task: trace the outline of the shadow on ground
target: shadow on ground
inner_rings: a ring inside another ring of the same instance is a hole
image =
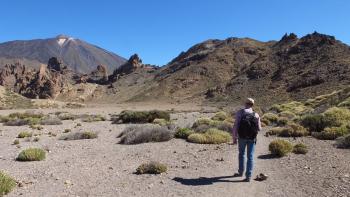
[[[229,182],[233,183],[244,182],[243,180],[225,180],[223,179],[230,178],[234,178],[234,176],[221,176],[217,177],[202,177],[189,179],[178,177],[173,178],[173,180],[180,183],[184,185],[195,186],[207,185],[211,185],[215,183],[222,182]]]
[[[277,155],[269,154],[263,154],[265,155],[260,155],[256,158],[261,159],[274,159],[279,158],[275,156]]]

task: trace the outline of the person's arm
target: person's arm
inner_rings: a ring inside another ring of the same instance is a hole
[[[241,114],[239,110],[235,115],[235,122],[232,130],[233,142],[234,143],[236,143],[238,138],[238,132],[239,124],[241,116]]]
[[[261,131],[262,129],[261,123],[261,119],[259,115],[257,113],[258,127],[258,131]]]

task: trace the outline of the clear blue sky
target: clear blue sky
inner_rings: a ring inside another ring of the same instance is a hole
[[[85,0],[1,0],[0,5],[0,42],[16,40],[53,37],[59,34],[66,34],[89,42],[116,53],[127,58],[134,53],[138,53],[145,63],[163,65],[183,51],[195,44],[211,38],[224,39],[228,37],[248,37],[264,41],[280,39],[285,32],[293,32],[300,36],[316,31],[332,35],[346,43],[350,43],[350,1],[345,0],[229,0]]]

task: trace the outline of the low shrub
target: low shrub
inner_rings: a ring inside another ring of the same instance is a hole
[[[285,118],[287,118],[289,120],[293,120],[297,118],[298,116],[292,112],[288,111],[284,111],[280,113],[279,116]]]
[[[268,136],[279,135],[282,131],[284,128],[282,127],[276,127],[272,128],[268,131],[266,132],[266,136]]]
[[[180,128],[175,132],[175,136],[176,138],[187,139],[189,135],[193,134],[195,132],[189,128]]]
[[[7,120],[9,121],[2,123],[6,126],[21,126],[28,125],[29,123],[29,121],[24,119],[13,119],[11,120]]]
[[[0,171],[0,196],[3,196],[11,192],[16,186],[16,181],[11,177],[4,173],[5,172]]]
[[[336,142],[336,146],[339,148],[350,148],[350,134],[347,135],[339,138],[338,138]]]
[[[225,120],[225,121],[220,122],[217,124],[215,128],[216,128],[223,131],[230,132],[231,132],[233,127],[233,123],[229,122]]]
[[[302,126],[298,124],[294,123],[288,123],[288,125],[282,129],[280,133],[278,133],[278,136],[283,137],[300,137],[309,135],[309,132]]]
[[[226,112],[222,111],[218,112],[210,119],[217,121],[223,121],[229,118],[228,114]]]
[[[95,132],[89,131],[85,131],[83,132],[79,132],[68,134],[64,136],[63,136],[59,139],[64,140],[77,140],[90,139],[94,139],[98,137],[98,134]]]
[[[293,153],[298,154],[306,154],[308,152],[308,148],[305,144],[301,143],[297,143],[299,144],[294,145],[293,149]]]
[[[45,116],[41,113],[27,112],[21,113],[15,112],[17,113],[12,113],[8,115],[9,118],[18,119],[34,118],[39,119]]]
[[[164,119],[154,119],[152,123],[155,124],[162,126],[165,126],[170,125],[170,121],[168,121]]]
[[[61,113],[57,115],[58,118],[62,120],[73,120],[77,119],[77,116],[73,114],[67,113]]]
[[[17,145],[21,143],[20,142],[18,139],[15,139],[13,143],[13,145]]]
[[[269,151],[272,152],[270,153],[279,157],[281,157],[285,156],[293,150],[293,145],[289,142],[285,140],[277,139],[275,140],[273,140],[269,145]]]
[[[17,137],[17,138],[21,138],[32,137],[33,134],[30,132],[22,131],[24,132],[20,132]]]
[[[344,125],[340,127],[329,127],[325,128],[322,132],[313,132],[312,135],[314,137],[321,140],[334,140],[347,134],[350,133],[350,131],[349,126],[346,126]]]
[[[337,105],[339,106],[337,107],[345,107],[350,108],[350,97],[349,97],[343,101]]]
[[[262,122],[267,125],[270,125],[276,123],[278,119],[279,118],[277,114],[271,113],[265,113],[261,118],[261,122]]]
[[[350,122],[350,111],[349,109],[334,107],[332,107],[324,112],[324,115],[327,123],[329,123],[328,127],[337,127],[341,126]]]
[[[63,124],[61,120],[62,119],[60,119],[56,117],[45,117],[44,119],[40,120],[40,124],[43,125],[61,125]]]
[[[139,126],[130,126],[124,129],[124,131],[118,136],[122,138],[121,139],[119,143],[122,144],[136,144],[152,142],[162,142],[171,140],[174,136],[174,132],[170,130],[166,127],[164,127],[157,125],[141,125]]]
[[[136,170],[136,174],[158,174],[165,173],[167,170],[167,166],[161,163],[152,161],[154,162],[145,163],[140,165]]]
[[[224,131],[223,131],[216,129],[212,128],[210,129],[204,133],[194,133],[188,136],[188,141],[193,143],[204,144],[218,144],[225,143],[229,142],[232,138],[230,134]]]
[[[82,117],[82,121],[85,122],[95,122],[102,121],[106,121],[106,118],[101,115],[84,115],[86,116]]]
[[[279,113],[287,111],[293,113],[297,115],[301,115],[303,114],[312,112],[313,110],[314,109],[309,106],[305,106],[303,103],[295,101],[293,101],[289,103],[279,104],[273,105],[270,109]]]
[[[163,119],[169,121],[170,121],[170,113],[166,111],[154,110],[150,111],[124,111],[119,114],[117,118],[116,117],[112,123],[116,124],[125,123],[151,123],[156,119]]]
[[[18,161],[41,161],[45,159],[46,157],[46,153],[43,149],[37,148],[30,148],[26,149],[21,152],[20,153],[16,159]]]
[[[38,130],[42,130],[43,128],[43,126],[39,125],[31,125],[29,126],[31,129]]]
[[[324,130],[329,124],[324,115],[320,114],[308,114],[310,115],[306,115],[302,117],[301,118],[301,122],[300,120],[301,125],[308,129],[311,132],[320,132]]]
[[[285,117],[278,117],[277,121],[276,122],[277,126],[283,126],[287,125],[287,124],[289,121],[289,119]]]

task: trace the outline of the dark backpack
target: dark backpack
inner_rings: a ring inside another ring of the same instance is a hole
[[[250,140],[256,139],[258,132],[259,129],[258,124],[258,120],[256,116],[255,117],[255,112],[251,113],[249,113],[242,111],[242,114],[241,119],[239,124],[238,133],[239,137],[243,139],[252,139]]]

